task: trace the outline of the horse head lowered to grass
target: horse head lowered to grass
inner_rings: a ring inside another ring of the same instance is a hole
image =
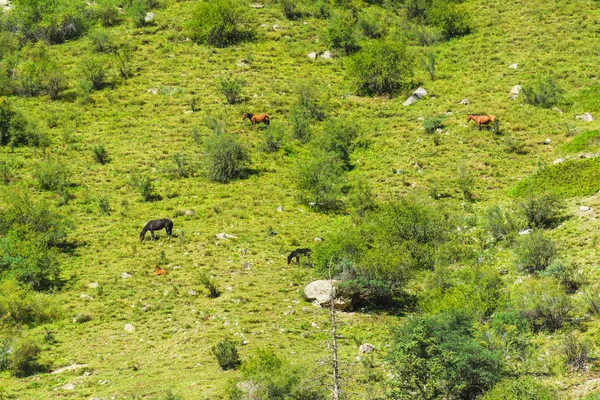
[[[467,123],[472,120],[476,122],[479,128],[481,129],[481,126],[484,125],[492,124],[496,122],[496,117],[493,115],[480,115],[468,114],[467,117]]]
[[[255,126],[254,125],[259,123],[263,123],[270,126],[270,122],[268,114],[254,114],[246,112],[242,112],[242,121],[246,120],[244,119],[249,119],[251,122],[253,127]]]
[[[158,230],[165,229],[168,236],[171,237],[172,233],[173,223],[170,219],[165,218],[158,220],[152,220],[145,224],[145,225],[140,233],[140,241],[143,241],[147,231],[150,231],[152,240],[156,239],[154,231]]]

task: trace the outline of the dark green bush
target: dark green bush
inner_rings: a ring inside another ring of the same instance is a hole
[[[230,134],[221,134],[219,135],[212,135],[207,138],[204,145],[205,151],[205,166],[207,177],[211,180],[216,182],[225,183],[235,179],[242,178],[247,174],[250,160],[249,154],[245,147],[241,145],[237,137]]]
[[[519,268],[525,272],[532,273],[545,270],[549,266],[556,255],[556,249],[551,239],[544,236],[543,231],[537,230],[528,235],[523,235],[520,239],[516,251],[516,263]]]
[[[215,281],[205,274],[201,274],[199,280],[202,285],[207,289],[209,293],[208,296],[210,298],[215,298],[219,297],[221,293],[216,284]]]
[[[116,60],[120,76],[125,79],[130,78],[133,74],[131,63],[135,49],[132,45],[128,44],[124,44],[117,49],[113,51],[114,56]]]
[[[298,10],[297,6],[297,2],[293,0],[279,0],[279,3],[282,10],[283,15],[289,20],[296,20],[301,18],[303,14]]]
[[[28,96],[36,96],[44,94],[48,94],[53,99],[57,99],[60,93],[66,86],[66,79],[60,68],[50,55],[49,51],[49,47],[42,42],[33,44],[29,43],[22,49],[21,54],[23,61],[19,63],[16,69],[21,94]]]
[[[110,33],[105,29],[100,27],[96,27],[88,32],[87,37],[94,51],[101,53],[114,51],[115,45],[112,37]]]
[[[340,198],[342,194],[342,188],[344,184],[344,172],[343,165],[336,155],[322,151],[318,151],[308,160],[299,161],[297,169],[297,187],[299,191],[299,201],[319,211],[326,212],[339,210],[343,207],[343,203]]]
[[[229,105],[239,103],[242,99],[242,90],[246,83],[242,80],[233,78],[231,79],[221,79],[219,83],[221,92],[225,97]]]
[[[507,371],[513,374],[520,374],[527,370],[533,351],[533,346],[531,341],[533,337],[529,321],[522,316],[520,312],[516,311],[511,311],[507,312],[496,312],[492,317],[489,325],[484,326],[480,333],[481,339],[485,341],[490,350],[499,353],[505,361],[505,366]]]
[[[355,124],[341,118],[327,120],[322,133],[315,139],[314,145],[316,149],[320,149],[335,155],[347,170],[351,169],[350,154],[353,148],[353,142],[358,136],[358,128]]]
[[[444,127],[443,122],[443,118],[438,116],[439,117],[432,117],[428,118],[423,121],[423,125],[425,130],[428,134],[433,134],[437,129],[441,129]]]
[[[119,0],[96,0],[96,6],[94,12],[95,17],[98,18],[101,23],[104,27],[110,27],[115,26],[120,24],[122,19],[120,11],[117,7]]]
[[[430,24],[439,28],[443,37],[448,40],[457,37],[463,36],[469,34],[471,30],[471,23],[469,14],[451,1],[445,2],[438,1],[434,3],[434,7],[432,7],[428,13],[427,18]]]
[[[190,176],[190,166],[187,160],[186,159],[185,153],[180,153],[173,156],[173,161],[175,164],[175,170],[176,174],[180,177],[185,178]]]
[[[13,324],[24,324],[32,326],[50,322],[58,318],[61,314],[59,307],[52,295],[32,292],[25,286],[12,279],[6,279],[0,285],[0,316],[4,323]]]
[[[388,357],[393,369],[391,399],[439,399],[448,398],[475,399],[500,380],[502,369],[502,361],[498,354],[490,351],[474,338],[472,327],[474,322],[465,314],[458,311],[434,316],[413,317],[403,326],[395,330],[392,340],[392,347]]]
[[[387,31],[387,25],[389,21],[387,21],[386,14],[379,9],[374,7],[370,7],[363,13],[359,15],[358,23],[361,29],[363,34],[367,37],[374,39],[382,38],[386,35]]]
[[[285,138],[285,131],[283,126],[279,124],[271,124],[270,128],[262,131],[263,141],[261,145],[261,150],[267,153],[271,153],[276,152],[281,148],[284,142]]]
[[[37,146],[44,147],[49,144],[48,137],[37,126],[26,119],[21,112],[13,108],[10,102],[5,97],[0,97],[0,145],[8,145],[12,148],[22,146]]]
[[[324,120],[327,116],[325,104],[320,100],[321,92],[319,89],[319,83],[315,81],[310,81],[306,82],[303,82],[297,85],[295,89],[297,97],[297,106],[301,107],[308,113],[310,117],[318,121]]]
[[[555,227],[561,220],[562,212],[565,207],[565,203],[563,199],[558,196],[551,193],[547,193],[539,196],[529,196],[519,205],[530,227],[543,229]]]
[[[326,36],[326,41],[335,49],[341,50],[346,54],[351,54],[359,50],[358,38],[356,31],[356,19],[352,13],[347,11],[339,11],[333,15],[327,27]]]
[[[498,205],[492,205],[485,210],[484,219],[484,229],[491,234],[494,241],[499,241],[504,240],[513,241],[520,227],[520,222],[516,216],[509,210],[504,210]]]
[[[246,16],[248,12],[229,0],[217,0],[200,2],[193,12],[191,19],[187,26],[188,33],[191,39],[196,42],[210,45],[216,47],[226,47],[241,42],[253,39],[255,35],[253,23]]]
[[[225,371],[231,369],[236,369],[240,365],[240,361],[236,345],[226,336],[223,341],[220,342],[216,345],[211,348],[212,353],[216,358],[221,368]]]
[[[569,294],[577,291],[583,283],[582,278],[575,273],[573,265],[565,263],[564,261],[559,260],[555,260],[542,271],[537,272],[539,276],[555,278]]]
[[[290,120],[292,127],[292,137],[302,142],[307,142],[311,136],[310,123],[310,116],[309,111],[302,107],[298,105],[291,107],[290,114]]]
[[[14,345],[12,353],[9,358],[10,362],[10,372],[16,377],[24,377],[32,375],[38,372],[42,372],[44,368],[39,362],[39,354],[41,353],[41,349],[34,341],[27,339],[21,339]]]
[[[367,213],[372,211],[376,209],[377,205],[371,189],[367,182],[360,179],[356,184],[353,185],[349,198],[349,202],[356,215],[360,218],[365,217]]]
[[[521,89],[524,96],[525,103],[544,108],[550,108],[560,104],[564,99],[564,91],[552,77],[548,76],[544,77],[539,77],[534,81],[527,85],[523,85]]]
[[[131,179],[130,184],[142,197],[144,201],[148,202],[158,200],[162,197],[156,193],[153,181],[150,177],[144,176],[135,176]]]
[[[81,72],[84,78],[92,84],[94,90],[98,90],[102,89],[106,85],[107,81],[107,64],[104,59],[99,58],[95,57],[88,57],[90,58],[85,58],[81,66]]]
[[[71,174],[67,168],[63,163],[54,161],[45,161],[38,164],[33,171],[33,176],[38,182],[40,189],[48,191],[58,191],[65,190],[70,184],[70,178]]]
[[[145,17],[148,12],[154,7],[158,4],[157,0],[125,0],[125,11],[127,15],[136,27],[141,27],[147,24]]]
[[[409,81],[412,74],[412,59],[408,54],[404,45],[398,42],[384,41],[375,41],[365,46],[362,50],[353,56],[350,61],[350,73],[357,83],[359,92],[364,94],[387,95],[391,96],[409,87]]]
[[[104,146],[103,144],[98,144],[92,148],[93,155],[96,162],[102,165],[106,164],[110,161],[110,157],[108,152]]]
[[[408,19],[424,19],[428,10],[433,6],[433,0],[407,0],[405,3]]]
[[[553,391],[542,384],[538,382],[537,378],[526,376],[505,379],[499,382],[480,399],[485,400],[556,400],[557,398]]]
[[[569,368],[575,371],[582,371],[586,369],[589,358],[588,356],[589,350],[589,344],[585,341],[581,341],[571,332],[564,337],[562,344],[562,352],[565,358],[565,361]]]
[[[356,268],[364,254],[367,250],[368,244],[366,239],[358,230],[348,227],[345,229],[341,229],[330,238],[314,249],[314,254],[315,270],[322,276],[329,277],[329,267],[331,264],[331,275],[341,278],[348,278],[348,271],[353,275]]]

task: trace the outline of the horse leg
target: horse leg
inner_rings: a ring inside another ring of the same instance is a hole
[[[152,240],[156,240],[155,233],[154,235],[154,230],[151,229],[150,231],[151,233]]]

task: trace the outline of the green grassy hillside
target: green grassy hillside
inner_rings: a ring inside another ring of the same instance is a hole
[[[222,371],[210,349],[227,335],[238,345],[242,361],[267,348],[304,370],[306,377],[323,377],[323,387],[330,385],[329,312],[302,299],[304,285],[322,276],[308,264],[288,265],[285,258],[294,248],[326,246],[339,232],[363,229],[351,199],[355,189],[343,189],[344,209],[326,214],[298,201],[298,169],[316,153],[315,145],[293,138],[291,116],[302,88],[312,92],[326,115],[323,121],[309,120],[314,137],[333,119],[344,119],[358,129],[343,185],[368,184],[377,205],[409,198],[451,214],[460,232],[453,243],[471,255],[413,273],[404,290],[415,303],[387,308],[367,308],[337,313],[342,386],[347,398],[386,399],[392,367],[387,358],[393,328],[404,324],[408,315],[435,315],[455,308],[473,312],[478,341],[484,342],[498,312],[530,312],[527,300],[546,290],[571,304],[564,325],[555,330],[531,325],[530,352],[517,366],[504,366],[503,379],[527,376],[546,386],[557,399],[591,398],[600,391],[597,361],[600,326],[597,305],[600,191],[597,160],[579,160],[578,154],[597,151],[597,121],[583,122],[574,116],[588,112],[598,119],[597,93],[600,8],[594,0],[557,1],[466,0],[459,6],[472,17],[470,34],[421,47],[400,2],[334,2],[333,12],[354,7],[358,15],[373,9],[388,17],[388,40],[406,40],[408,53],[416,58],[409,84],[393,96],[360,96],[350,71],[351,57],[332,47],[325,37],[329,19],[317,17],[317,2],[301,2],[299,19],[287,20],[279,3],[268,0],[255,9],[250,2],[238,1],[248,19],[255,22],[255,39],[220,48],[191,41],[187,25],[198,2],[161,0],[150,10],[156,15],[150,23],[135,25],[125,6],[121,23],[104,29],[115,47],[132,49],[127,74],[121,74],[115,54],[95,52],[88,34],[46,46],[47,56],[64,75],[65,86],[55,101],[46,94],[31,96],[18,91],[0,91],[5,101],[48,138],[47,146],[0,146],[1,213],[11,210],[17,194],[56,212],[73,225],[56,254],[62,285],[36,293],[26,281],[16,292],[15,272],[9,269],[12,244],[0,221],[2,282],[1,335],[11,343],[31,339],[40,346],[44,371],[20,378],[6,370],[0,374],[0,398],[164,399],[168,390],[184,399],[225,399],[230,382],[242,379],[239,370]],[[488,212],[494,205],[519,220],[522,202],[549,191],[564,198],[565,207],[555,221],[541,227],[556,247],[557,257],[571,273],[528,274],[518,267],[523,238],[517,231],[532,227],[518,220],[501,241],[490,234]],[[250,172],[225,184],[208,180],[201,168],[207,157],[203,146],[216,122],[250,151]],[[526,104],[524,92],[510,101],[512,86],[533,87],[538,78],[549,76],[565,91],[557,110]],[[2,23],[5,34],[0,40],[9,48],[11,34],[20,40],[11,56],[0,53],[1,67],[26,74],[25,64],[41,65],[40,58],[27,57],[26,39]],[[34,298],[24,309],[48,300],[55,308],[54,315],[37,321],[18,320],[11,305],[27,293]],[[565,362],[564,339],[570,333],[590,347],[583,367],[575,370]],[[86,92],[81,89],[85,60],[97,60],[107,74],[104,88]],[[139,241],[139,232],[149,219],[169,218],[174,221],[174,236],[169,240],[161,230],[157,241]],[[66,169],[70,182],[56,190],[42,190],[38,176],[42,166]],[[220,81],[233,78],[244,81],[241,102],[230,105],[220,90]],[[467,113],[496,114],[500,132],[465,123]],[[263,152],[264,136],[275,130],[285,133],[279,151]],[[151,178],[155,197],[146,202],[131,182],[144,177]],[[241,122],[242,111],[270,114],[270,127]],[[418,59],[426,51],[436,52],[436,75],[433,81]],[[419,85],[427,89],[427,96],[409,107],[402,103]],[[211,299],[200,279],[209,275],[222,293]],[[442,132],[425,133],[424,120],[441,116]],[[375,346],[374,356],[357,359],[358,345],[367,341]],[[174,158],[183,154],[191,172],[188,177],[179,176]],[[102,144],[111,159],[105,164],[95,162],[93,148]],[[478,307],[493,303],[484,284],[489,281],[498,299],[491,310]],[[49,372],[75,363],[86,367],[54,374]],[[332,59],[306,57],[327,50],[335,54]],[[168,276],[152,275],[156,264],[168,270]],[[553,160],[569,155],[574,158],[554,167]],[[358,33],[359,45],[366,45],[371,40]],[[237,238],[218,239],[221,232]]]

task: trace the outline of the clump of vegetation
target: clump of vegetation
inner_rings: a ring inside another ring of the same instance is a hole
[[[96,0],[96,6],[94,10],[94,14],[96,17],[104,27],[110,27],[115,26],[120,24],[122,20],[120,12],[117,7],[118,3],[118,0]]]
[[[556,395],[549,388],[538,382],[538,380],[532,377],[524,376],[516,378],[508,378],[499,382],[481,398],[484,400],[552,400],[556,399]]]
[[[279,0],[279,3],[282,10],[283,15],[289,20],[296,20],[301,18],[303,14],[298,10],[297,6],[297,2],[292,0]]]
[[[539,229],[551,228],[561,221],[562,213],[565,207],[564,200],[556,195],[551,193],[546,193],[539,196],[530,196],[520,203],[520,207],[524,215],[529,226],[533,228],[541,228]]]
[[[99,27],[89,30],[87,37],[95,52],[102,53],[109,52],[113,51],[115,47],[112,36],[110,34],[106,29]]]
[[[106,85],[107,81],[107,65],[105,61],[99,58],[91,57],[84,60],[81,66],[81,71],[85,79],[92,84],[93,89],[98,90],[102,89]]]
[[[311,118],[318,121],[324,120],[327,116],[325,104],[320,99],[321,93],[316,82],[311,81],[298,84],[295,89],[297,97],[297,106],[302,108],[309,116]]]
[[[550,108],[559,104],[563,101],[564,91],[551,76],[539,77],[533,82],[528,85],[524,85],[521,89],[524,96],[525,103],[544,108]]]
[[[141,27],[148,24],[145,18],[147,13],[154,7],[158,5],[158,0],[126,0],[124,6],[125,4],[125,11],[127,15],[136,27]]]
[[[249,154],[247,150],[239,141],[236,137],[230,134],[222,134],[218,135],[212,135],[205,140],[204,148],[205,150],[205,168],[208,179],[217,182],[226,183],[232,180],[242,178],[247,174],[250,160]]]
[[[565,357],[565,362],[572,370],[577,371],[585,370],[588,362],[589,346],[585,341],[581,341],[571,332],[564,337],[562,345],[562,351]]]
[[[70,179],[71,173],[63,163],[52,161],[46,161],[38,164],[33,173],[34,177],[37,179],[40,189],[50,191],[64,191],[70,184]]]
[[[242,80],[233,78],[231,79],[221,79],[219,85],[220,83],[220,89],[229,104],[234,104],[238,103],[242,101],[242,90],[246,83]]]
[[[241,365],[241,373],[244,380],[251,383],[253,388],[253,397],[260,399],[271,399],[275,398],[324,400],[328,398],[323,383],[318,381],[308,382],[311,377],[307,377],[306,371],[292,365],[289,361],[280,358],[270,350],[260,349]],[[237,381],[233,381],[228,388],[229,400],[242,400],[247,398]]]
[[[358,136],[358,130],[357,125],[339,117],[338,119],[329,119],[326,123],[322,133],[315,139],[314,145],[316,149],[320,149],[335,155],[342,164],[346,170],[351,169],[350,156],[353,146],[353,142]]]
[[[15,377],[26,377],[45,370],[46,368],[39,363],[39,356],[41,352],[41,348],[33,341],[28,339],[22,339],[13,345],[12,352],[9,357],[9,368],[8,368]]]
[[[253,24],[246,16],[247,15],[243,9],[229,0],[216,0],[218,1],[200,2],[193,12],[190,21],[187,26],[187,29],[191,39],[198,43],[207,44],[216,47],[226,47],[241,42],[253,39],[255,35]]]
[[[355,52],[360,48],[358,44],[358,38],[356,32],[356,18],[350,11],[339,11],[332,16],[328,25],[326,35],[326,41],[335,49],[341,50],[346,54],[351,54]]]
[[[142,196],[143,200],[147,202],[152,201],[158,200],[161,198],[155,191],[153,180],[149,177],[145,176],[134,176],[130,181],[130,185]]]
[[[200,283],[207,289],[209,293],[208,296],[210,298],[215,298],[219,297],[221,293],[217,286],[215,281],[205,274],[201,274],[199,278]]]
[[[432,82],[435,78],[436,66],[437,54],[433,51],[428,51],[420,57],[420,59],[421,63],[424,67],[428,73]]]
[[[20,111],[15,109],[9,100],[0,96],[0,145],[6,146],[7,145],[12,148],[24,146],[28,146],[45,147],[49,145],[49,140],[45,133],[36,126],[27,120]]]
[[[491,234],[494,241],[508,240],[509,242],[513,241],[520,227],[520,223],[519,219],[512,211],[504,209],[498,205],[492,205],[485,210],[484,219],[484,228]]]
[[[443,118],[439,116],[434,116],[436,117],[431,117],[426,119],[423,121],[423,125],[425,130],[428,134],[433,134],[437,129],[441,129],[444,127],[443,122]]]
[[[108,152],[104,146],[103,144],[98,144],[92,148],[93,155],[96,162],[102,165],[106,164],[110,161],[110,157]]]
[[[392,382],[392,398],[399,399],[447,398],[455,396],[466,399],[473,399],[488,390],[502,377],[502,361],[498,354],[490,351],[475,338],[470,317],[464,313],[454,312],[431,316],[413,317],[403,326],[394,332],[393,344],[388,357],[395,373]]]
[[[537,230],[520,238],[516,251],[516,263],[519,268],[528,273],[532,273],[545,270],[551,263],[556,256],[556,249],[551,239],[546,237],[542,230]]]
[[[185,153],[180,153],[175,155],[174,155],[172,159],[175,164],[175,171],[178,176],[182,178],[186,178],[190,176],[190,166],[187,160],[186,159]]]
[[[338,211],[343,207],[343,203],[340,198],[342,193],[342,188],[344,184],[344,169],[342,163],[335,154],[322,151],[318,151],[308,160],[304,160],[298,164],[297,175],[297,187],[299,191],[299,200],[303,203],[319,211],[326,212]]]
[[[471,202],[475,201],[475,196],[473,192],[474,184],[474,179],[472,175],[465,165],[461,164],[458,168],[458,186],[463,195],[464,201]]]
[[[228,337],[225,337],[223,341],[220,342],[216,345],[211,348],[212,353],[216,358],[220,366],[224,371],[232,369],[237,369],[241,362],[239,356],[236,344],[231,341]]]
[[[363,13],[359,15],[358,22],[363,34],[367,37],[373,39],[378,39],[384,37],[387,33],[387,23],[388,23],[387,19],[386,14],[382,12],[376,8],[373,7],[369,8]]]
[[[471,26],[470,15],[460,7],[459,2],[451,1],[413,0],[407,0],[406,5],[407,15],[409,19],[416,23],[423,24],[436,28],[440,33],[441,37],[447,40],[457,37],[463,36],[471,32]]]
[[[290,120],[292,127],[292,137],[302,142],[307,142],[311,136],[310,121],[310,115],[308,111],[304,108],[298,105],[291,107],[290,114]]]
[[[412,68],[413,62],[402,43],[387,41],[377,41],[368,44],[359,52],[352,57],[350,63],[350,74],[356,80],[359,92],[365,94],[374,95],[385,95],[392,96],[398,92],[409,87],[409,81],[412,75]]]
[[[593,130],[578,135],[573,138],[567,143],[561,146],[561,150],[568,153],[575,153],[584,151],[588,151],[597,150],[600,146],[600,130]]]
[[[263,131],[263,141],[261,146],[261,150],[267,153],[273,153],[278,151],[282,146],[284,142],[285,138],[285,132],[283,126],[279,124],[272,124],[270,128]]]
[[[4,323],[13,324],[24,324],[34,326],[53,321],[58,318],[61,314],[59,307],[51,295],[33,292],[24,284],[12,279],[6,279],[0,283],[0,316]],[[7,253],[0,253],[5,256]]]
[[[44,94],[49,95],[51,99],[55,100],[59,98],[60,94],[66,87],[66,79],[60,68],[50,54],[48,46],[42,42],[33,44],[29,43],[21,50],[20,55],[23,59],[18,65],[16,69],[20,93],[26,96],[38,96]]]

